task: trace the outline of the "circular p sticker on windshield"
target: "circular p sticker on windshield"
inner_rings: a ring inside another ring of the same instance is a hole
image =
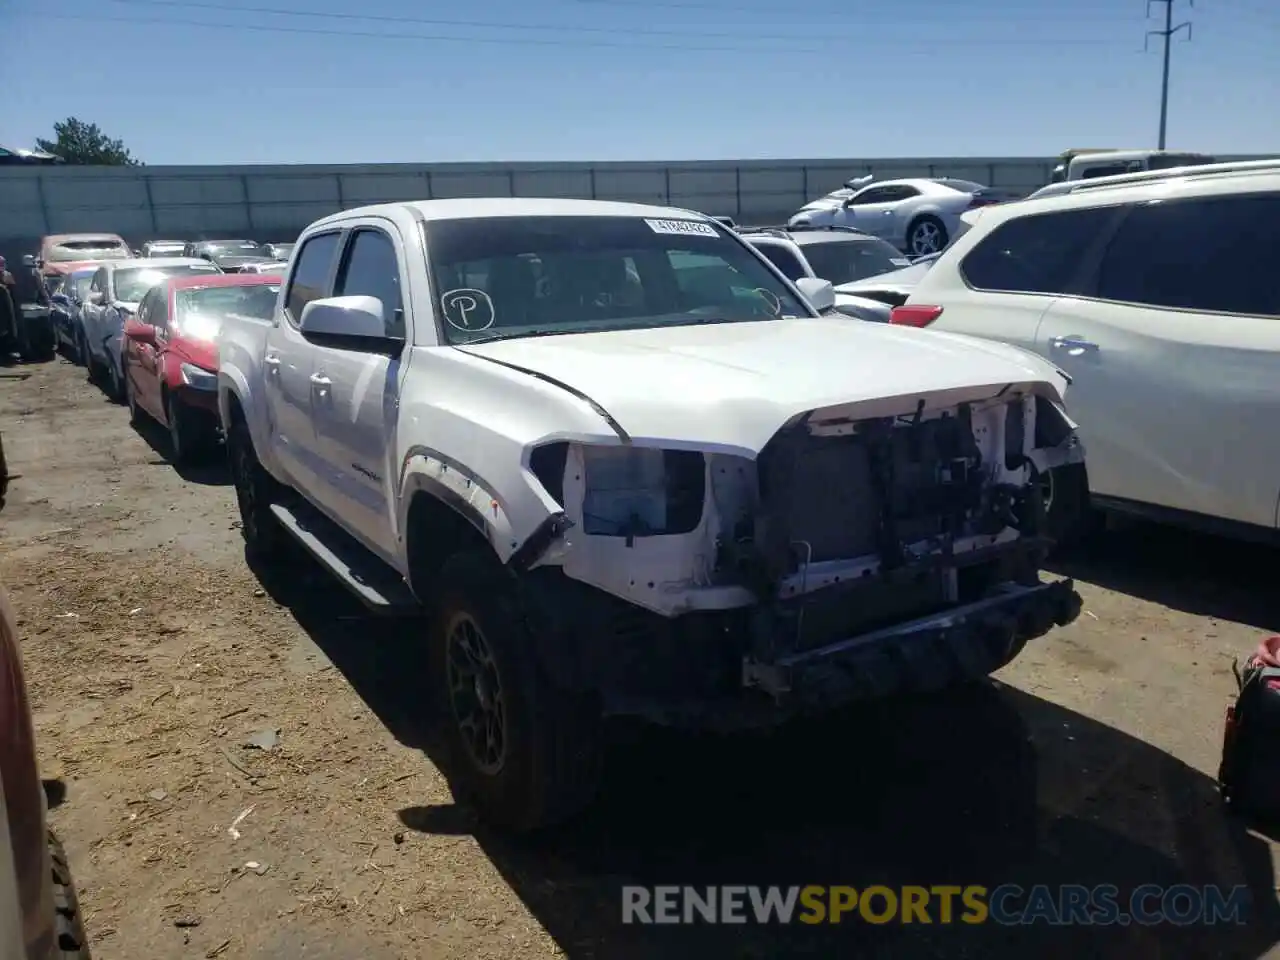
[[[449,325],[463,332],[473,332],[486,330],[494,324],[496,317],[495,306],[486,291],[472,288],[459,288],[448,291],[441,296],[441,307],[445,318]]]
[[[781,314],[782,308],[782,303],[779,297],[771,291],[765,288],[755,288],[751,291],[758,295],[764,302],[772,315],[777,316]]]

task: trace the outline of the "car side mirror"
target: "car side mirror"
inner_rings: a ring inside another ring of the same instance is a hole
[[[53,303],[66,308],[70,308],[70,299],[65,293],[53,293],[50,298],[52,303]]]
[[[88,302],[95,305],[102,305],[104,302],[104,295],[102,291],[90,291],[87,297]]]
[[[304,307],[300,320],[300,331],[305,338],[319,345],[366,352],[397,352],[404,347],[404,339],[387,335],[382,303],[378,298],[362,295],[324,298],[313,300]]]
[[[28,254],[22,256],[22,263],[25,267],[36,268],[42,265],[42,261],[34,255]]]
[[[144,323],[132,318],[127,320],[123,328],[123,335],[128,339],[142,344],[156,345],[156,330],[154,326]]]
[[[795,282],[796,287],[814,309],[821,313],[831,309],[835,304],[834,285],[829,281],[811,277],[803,277]]]

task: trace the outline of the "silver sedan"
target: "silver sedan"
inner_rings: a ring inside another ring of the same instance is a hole
[[[865,177],[804,206],[787,221],[790,227],[835,225],[850,227],[885,239],[914,257],[940,252],[961,231],[960,217],[965,211],[1010,199],[979,183],[955,179],[903,179],[867,183]]]

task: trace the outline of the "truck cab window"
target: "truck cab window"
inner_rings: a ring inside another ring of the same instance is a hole
[[[381,301],[387,336],[403,338],[405,334],[398,262],[394,246],[386,234],[374,229],[360,229],[355,232],[349,243],[335,289],[335,296],[350,296],[363,295],[373,297]]]

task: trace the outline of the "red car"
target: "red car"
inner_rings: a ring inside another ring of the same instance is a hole
[[[174,463],[191,462],[211,449],[218,435],[217,383],[218,357],[217,338],[224,318],[231,315],[271,321],[282,276],[267,274],[203,274],[171,278],[150,289],[124,327],[125,390],[132,421],[136,424],[145,416],[167,427]]]

